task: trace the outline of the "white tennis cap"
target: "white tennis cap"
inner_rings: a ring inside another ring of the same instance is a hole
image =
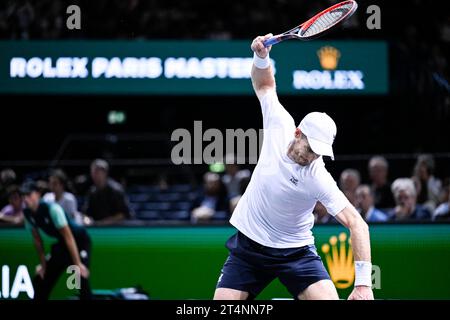
[[[316,154],[330,156],[334,161],[334,156],[332,146],[337,132],[337,128],[335,123],[332,118],[325,113],[321,112],[311,112],[305,116],[302,120],[299,125],[301,132],[305,134],[309,143],[311,148]]]

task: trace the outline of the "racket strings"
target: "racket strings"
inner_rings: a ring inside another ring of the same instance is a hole
[[[327,29],[338,21],[343,17],[351,10],[352,6],[351,4],[347,4],[349,5],[344,5],[340,7],[326,13],[318,17],[301,36],[305,37],[309,37],[319,33]]]

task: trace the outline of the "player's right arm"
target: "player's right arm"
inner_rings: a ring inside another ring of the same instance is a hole
[[[264,96],[266,92],[271,90],[275,90],[275,80],[271,64],[266,68],[259,68],[253,63],[251,74],[251,78],[253,87],[256,94],[259,100]],[[264,36],[259,36],[254,39],[251,45],[251,48],[256,54],[259,58],[264,59],[268,56],[272,46],[265,48],[263,44],[263,41],[271,37],[273,34],[268,34]]]
[[[37,266],[36,270],[37,274],[38,274],[43,278],[45,273],[46,265],[45,253],[44,248],[43,241],[37,228],[33,227],[32,226],[31,231],[33,238],[34,245],[38,254],[39,259],[41,264]]]
[[[87,278],[89,275],[89,271],[85,265],[81,262],[81,258],[79,252],[76,242],[70,227],[69,226],[67,218],[63,209],[59,204],[55,203],[51,204],[49,209],[51,218],[55,227],[56,227],[60,234],[63,240],[66,245],[68,252],[72,260],[73,264],[79,267],[82,277]]]

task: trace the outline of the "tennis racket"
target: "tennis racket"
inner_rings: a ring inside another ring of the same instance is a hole
[[[348,0],[336,4],[324,10],[300,25],[292,29],[281,34],[276,35],[264,41],[263,43],[265,47],[276,44],[282,41],[290,39],[310,40],[321,36],[331,29],[344,21],[353,15],[357,8],[357,4],[356,1]]]

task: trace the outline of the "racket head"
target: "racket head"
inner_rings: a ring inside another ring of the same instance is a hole
[[[267,47],[289,39],[296,39],[305,41],[317,38],[323,35],[334,27],[352,16],[357,9],[358,6],[355,0],[348,0],[336,4],[322,11],[300,25],[290,30],[278,35],[276,35],[268,39],[263,42],[264,46]]]
[[[329,31],[335,26],[341,23],[351,17],[357,9],[358,6],[355,0],[348,0],[336,4],[324,10],[308,20],[302,24],[297,34],[296,33],[296,38],[302,40],[308,40],[316,38],[324,34]]]

